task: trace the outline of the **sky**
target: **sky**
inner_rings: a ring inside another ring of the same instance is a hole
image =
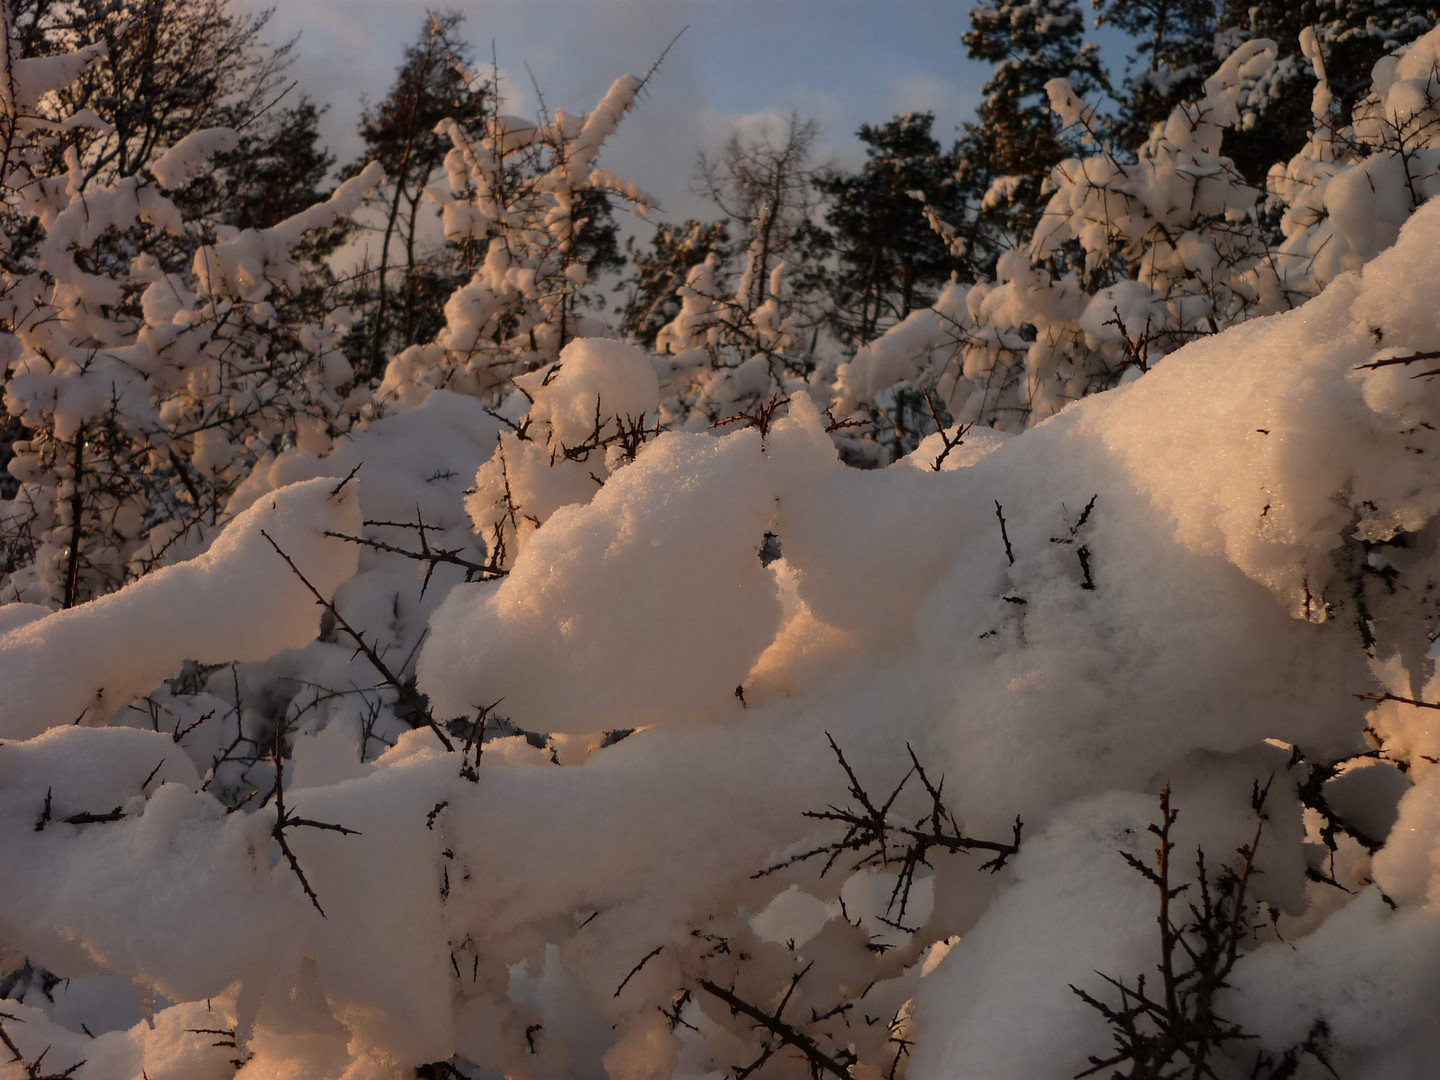
[[[731,132],[797,110],[821,123],[820,159],[850,168],[864,159],[854,133],[863,122],[880,123],[897,113],[929,110],[936,116],[934,131],[945,146],[972,114],[989,69],[966,58],[961,40],[968,6],[963,0],[464,0],[445,5],[428,0],[279,0],[268,33],[272,41],[299,35],[294,76],[313,99],[329,106],[322,133],[342,164],[362,152],[355,131],[364,100],[384,97],[406,45],[419,36],[427,7],[453,6],[465,16],[465,33],[478,56],[488,60],[493,46],[513,114],[534,114],[538,84],[547,105],[581,113],[591,108],[620,73],[643,74],[683,28],[635,113],[628,117],[601,157],[606,168],[637,183],[660,201],[664,219],[715,215],[688,189],[698,151],[721,145]]]

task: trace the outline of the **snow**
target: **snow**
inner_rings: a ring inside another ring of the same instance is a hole
[[[150,171],[164,189],[180,188],[200,169],[204,167],[212,156],[235,149],[239,138],[236,132],[227,128],[214,128],[195,132],[182,138],[157,158],[150,166]]]
[[[774,512],[776,485],[756,432],[743,432],[721,438],[679,434],[660,436],[635,463],[618,472],[586,505],[560,508],[532,535],[503,582],[457,587],[436,615],[419,666],[420,686],[444,715],[461,715],[503,698],[511,718],[532,729],[579,733],[644,724],[679,712],[704,714],[736,707],[734,691],[779,628],[780,606],[772,577],[759,560],[760,545]],[[705,574],[693,574],[696,557],[704,558]]]
[[[517,378],[516,385],[533,401],[528,415],[532,422],[548,427],[548,441],[564,447],[578,447],[597,430],[602,438],[615,433],[626,420],[640,421],[659,406],[658,380],[648,357],[640,350],[615,341],[580,340],[568,344],[561,352],[555,367]]]
[[[869,1080],[906,1048],[912,1080],[1071,1077],[1111,1047],[1115,1029],[1071,987],[1106,1001],[1160,962],[1156,865],[1161,791],[1171,806],[1176,920],[1246,862],[1248,921],[1215,1008],[1255,1038],[1214,1061],[1248,1071],[1252,1049],[1283,1056],[1323,1026],[1342,1076],[1421,1076],[1435,1053],[1440,919],[1440,740],[1434,729],[1440,398],[1429,372],[1440,349],[1440,202],[1395,198],[1394,162],[1434,151],[1385,141],[1426,110],[1439,34],[1382,63],[1353,131],[1365,154],[1319,131],[1265,196],[1324,181],[1288,206],[1283,259],[1248,232],[1260,199],[1219,152],[1244,90],[1274,64],[1273,45],[1250,41],[1126,163],[1098,152],[1057,167],[1046,228],[1000,260],[995,281],[954,285],[835,372],[796,369],[783,273],[754,253],[733,293],[710,260],[693,269],[657,353],[586,332],[549,290],[582,280],[567,206],[587,186],[630,191],[595,161],[641,84],[622,77],[591,113],[524,126],[501,116],[473,141],[454,125],[443,209],[451,238],[511,229],[449,303],[440,335],[393,357],[373,397],[336,346],[343,317],[307,325],[308,344],[282,346],[303,376],[270,399],[284,419],[186,428],[270,388],[226,373],[217,312],[234,313],[245,348],[283,348],[271,329],[301,235],[350,211],[381,179],[376,165],[276,229],[221,236],[183,277],[139,256],[123,271],[139,312],[121,323],[107,307],[117,280],[81,271],[74,255],[110,224],[179,215],[150,182],[96,192],[93,222],[58,194],[43,219],[50,280],[26,279],[48,315],[17,327],[6,404],[38,434],[17,449],[15,512],[43,503],[43,567],[9,573],[0,626],[0,955],[31,961],[0,1014],[23,1059],[89,1077],[391,1078],[452,1057],[507,1076],[635,1079],[723,1075],[758,1054],[750,1009],[772,1009]],[[59,593],[70,505],[95,428],[114,411],[117,430],[164,455],[168,478],[216,477],[209,518],[146,524],[163,500],[142,493],[113,506],[116,537],[87,552],[117,569],[86,594]],[[942,396],[950,422],[886,468],[851,468],[833,420],[924,387]],[[1059,252],[1085,260],[1148,252],[1134,278],[1095,287],[1048,261]],[[154,180],[175,182],[229,138],[212,132],[160,157]],[[534,184],[513,202],[500,161],[538,146]],[[1079,124],[1093,115],[1066,84],[1050,84],[1055,109]],[[1147,325],[1161,333],[1144,369],[1128,351]]]
[[[11,689],[0,708],[0,737],[23,738],[90,716],[97,721],[179,671],[186,660],[210,663],[267,658],[284,649],[298,647],[313,639],[321,614],[300,573],[325,597],[356,573],[356,550],[323,535],[328,531],[356,531],[359,519],[353,494],[337,488],[338,480],[327,477],[286,488],[237,517],[202,555],[155,572],[121,590],[85,605],[35,618],[0,637],[0,676]],[[287,566],[279,552],[293,560],[296,569]]]

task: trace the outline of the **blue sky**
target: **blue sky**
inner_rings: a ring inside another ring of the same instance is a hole
[[[653,192],[671,217],[704,210],[685,188],[698,150],[719,145],[733,128],[796,109],[822,123],[822,157],[849,166],[863,157],[853,135],[862,122],[881,122],[897,112],[929,110],[936,114],[935,132],[947,143],[974,108],[988,69],[966,59],[960,38],[966,26],[967,3],[941,0],[487,0],[453,5],[466,16],[466,34],[480,56],[489,57],[492,41],[510,91],[518,96],[510,111],[530,113],[536,104],[527,64],[550,104],[578,112],[590,108],[618,74],[644,72],[680,29],[690,27],[666,59],[639,110],[627,120],[603,156],[607,167]],[[420,32],[427,0],[281,0],[271,25],[273,39],[300,34],[295,75],[312,98],[330,105],[324,133],[343,162],[361,150],[353,134],[363,98],[384,96],[405,46]]]

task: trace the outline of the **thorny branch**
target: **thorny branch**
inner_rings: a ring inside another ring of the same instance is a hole
[[[646,964],[663,950],[664,944],[657,946],[644,956],[627,974],[617,987],[612,997],[618,998],[630,980],[644,968]]]
[[[1008,564],[1013,566],[1015,562],[1014,554],[1008,533],[1002,506],[996,499],[994,503],[997,518],[999,522],[1002,539]]]
[[[421,551],[415,551],[379,540],[327,530],[323,535],[376,550],[397,555],[427,564],[421,590],[423,596],[436,569],[442,565],[453,565],[465,570],[465,582],[496,580],[507,573],[493,562],[481,563],[460,556],[459,549],[434,548],[428,543],[427,532],[434,531],[434,527],[427,525],[417,511],[417,522],[364,521],[365,527],[382,527],[412,529],[417,532]]]
[[[817,1079],[825,1073],[847,1080],[851,1080],[850,1068],[858,1059],[848,1048],[828,1053],[812,1038],[782,1018],[783,1013],[800,982],[813,965],[814,961],[793,976],[789,987],[773,1012],[768,1012],[738,996],[732,988],[726,988],[706,978],[698,979],[698,986],[727,1005],[735,1015],[742,1015],[752,1020],[757,1028],[763,1030],[778,1042],[763,1042],[760,1056],[749,1065],[735,1068],[735,1080],[742,1080],[758,1069],[785,1045],[795,1048],[805,1057],[812,1077]]]
[[[1255,858],[1266,820],[1265,809],[1270,785],[1254,784],[1250,803],[1257,822],[1250,840],[1238,848],[1239,867],[1224,866],[1217,877],[1208,873],[1203,849],[1197,850],[1195,883],[1175,883],[1172,829],[1178,816],[1168,786],[1160,793],[1160,818],[1147,829],[1157,840],[1152,862],[1122,851],[1125,862],[1156,889],[1158,908],[1160,989],[1151,991],[1143,974],[1130,981],[1097,972],[1120,997],[1114,1004],[1072,984],[1071,991],[1105,1018],[1111,1028],[1115,1048],[1108,1056],[1090,1055],[1090,1067],[1077,1074],[1077,1080],[1105,1071],[1123,1080],[1164,1080],[1171,1077],[1216,1078],[1215,1058],[1230,1045],[1255,1038],[1216,1011],[1216,997],[1226,986],[1240,954],[1241,943],[1255,928],[1248,891],[1255,872]],[[1317,1027],[1305,1043],[1285,1053],[1278,1063],[1260,1054],[1251,1075],[1276,1079],[1292,1075],[1298,1054],[1305,1053],[1329,1070],[1324,1049],[1324,1030]],[[1188,921],[1176,916],[1175,901],[1193,889],[1197,899],[1189,904]]]
[[[1091,496],[1076,522],[1069,527],[1067,535],[1051,538],[1051,543],[1069,545],[1074,544],[1080,531],[1087,523],[1098,500],[1098,493]],[[1091,552],[1087,544],[1082,543],[1076,549],[1077,558],[1081,568],[1082,576],[1081,588],[1091,592],[1096,588],[1090,562]]]
[[[101,813],[81,812],[59,819],[65,823],[72,825],[82,825],[100,823],[108,823],[122,820],[125,816],[121,807],[117,806],[110,811]],[[52,807],[53,789],[48,787],[41,815],[33,826],[36,832],[42,831],[54,820]]]
[[[454,751],[454,744],[436,722],[426,700],[410,685],[399,679],[370,644],[344,618],[336,606],[319,592],[293,561],[263,528],[260,533],[286,563],[319,604],[335,621],[336,626],[356,643],[356,654],[363,654],[380,675],[383,681],[394,689],[410,711],[412,723],[418,726],[421,721],[431,729],[447,751]]]
[[[20,1018],[12,1014],[0,1012],[0,1042],[12,1056],[11,1063],[20,1065],[25,1071],[25,1080],[68,1080],[86,1063],[86,1059],[82,1059],[60,1072],[43,1071],[43,1063],[51,1048],[47,1046],[33,1062],[26,1058],[6,1030],[3,1021],[21,1022]]]
[[[76,826],[105,823],[111,823],[122,820],[126,817],[122,806],[118,805],[108,811],[101,812],[81,811],[59,819],[63,823]],[[55,820],[53,805],[53,787],[47,787],[42,810],[34,825],[34,831],[41,832]],[[139,785],[139,793],[143,795],[146,789],[165,764],[163,757]]]
[[[712,429],[735,423],[740,423],[758,429],[763,440],[768,435],[780,409],[790,402],[789,396],[783,398],[773,394],[768,400],[756,404],[752,412],[743,412],[716,421],[710,425]]]
[[[1384,358],[1357,366],[1355,370],[1375,370],[1391,366],[1402,366],[1414,363],[1440,360],[1440,351],[1420,351],[1414,353],[1393,357]],[[1440,367],[1436,367],[1411,375],[1412,380],[1433,377],[1440,375]]]
[[[283,742],[283,725],[276,725],[274,739],[274,755],[275,781],[272,793],[276,809],[276,821],[270,832],[300,883],[305,894],[322,917],[326,917],[317,895],[303,871],[286,837],[286,829],[304,827],[337,832],[343,835],[361,835],[358,831],[341,825],[300,817],[285,806],[283,776],[284,747]]]
[[[757,878],[816,857],[826,856],[820,875],[824,876],[846,852],[856,852],[859,856],[852,869],[897,864],[901,865],[885,913],[895,912],[895,925],[901,929],[916,872],[922,867],[931,867],[930,854],[936,850],[952,853],[975,851],[988,852],[993,856],[978,868],[997,873],[1019,849],[1023,824],[1017,816],[1010,843],[968,837],[954,814],[942,799],[944,777],[933,783],[907,742],[911,766],[888,797],[878,805],[867,792],[832,736],[826,736],[849,783],[849,793],[855,804],[847,809],[832,805],[825,811],[805,811],[806,818],[841,823],[847,828],[840,839],[811,848],[756,873]],[[893,819],[892,808],[913,775],[919,780],[929,798],[929,809],[911,825]]]
[[[1440,703],[1426,701],[1385,692],[1378,694],[1372,693],[1356,694],[1355,697],[1360,700],[1376,702],[1394,702],[1423,708],[1440,710]]]
[[[1122,340],[1122,347],[1126,357],[1125,365],[1138,367],[1143,374],[1149,371],[1149,349],[1154,337],[1151,330],[1152,320],[1147,316],[1144,329],[1138,339],[1131,336],[1116,306],[1112,308],[1114,318],[1103,324],[1116,326]]]
[[[605,417],[601,409],[601,400],[597,394],[591,430],[584,439],[573,445],[558,443],[551,453],[551,465],[561,458],[576,462],[586,462],[592,453],[605,453],[611,446],[619,446],[624,460],[633,461],[647,441],[663,433],[663,427],[657,424],[654,428],[646,427],[644,416],[627,416],[617,413],[612,420]]]
[[[1292,770],[1303,768],[1303,778],[1297,785],[1297,796],[1301,805],[1317,814],[1320,818],[1319,837],[1329,854],[1329,873],[1314,866],[1307,866],[1306,872],[1308,879],[1350,892],[1335,876],[1334,858],[1338,850],[1337,836],[1344,833],[1372,855],[1384,846],[1383,838],[1369,835],[1362,827],[1338,813],[1328,800],[1325,789],[1329,781],[1340,775],[1342,767],[1354,761],[1379,758],[1382,752],[1377,750],[1329,761],[1308,759],[1299,746],[1292,746],[1289,766]]]
[[[922,395],[942,444],[943,448],[931,464],[932,471],[941,472],[944,461],[953,450],[963,445],[965,435],[969,433],[972,423],[959,424],[953,437],[947,433],[946,426],[939,413],[931,392],[927,388]]]
[[[855,418],[837,419],[828,406],[824,413],[827,422],[825,428],[826,434],[853,428],[862,428],[868,426],[868,422],[864,420]]]

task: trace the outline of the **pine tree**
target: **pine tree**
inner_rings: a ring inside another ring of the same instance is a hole
[[[576,198],[576,216],[584,221],[579,229],[576,242],[576,253],[592,281],[601,274],[623,271],[626,261],[620,249],[618,228],[614,220],[613,207],[609,193],[599,188],[587,188],[580,191]],[[599,303],[598,298],[587,298],[592,304]]]
[[[239,134],[236,149],[214,155],[209,168],[171,194],[188,223],[184,233],[152,237],[147,247],[169,270],[185,272],[200,244],[215,242],[217,226],[263,229],[327,197],[327,177],[334,160],[320,143],[319,119],[324,110],[305,96],[287,101],[296,84],[286,79],[293,43],[271,45],[264,36],[272,12],[246,13],[227,0],[84,0],[61,4],[48,0],[6,0],[21,57],[43,57],[95,45],[105,48],[105,62],[90,65],[71,86],[47,96],[38,106],[43,117],[61,124],[44,150],[47,168],[68,174],[65,157],[73,152],[81,167],[75,178],[82,193],[144,172],[164,149],[206,128],[229,127]],[[310,301],[329,273],[321,261],[345,231],[339,227],[307,239],[295,255],[304,269]],[[97,255],[126,261],[134,252],[118,237]],[[11,259],[21,263],[33,256],[24,237],[11,250]],[[88,115],[99,117],[100,125],[78,122]],[[282,305],[299,297],[275,298]]]
[[[436,128],[443,120],[454,120],[466,136],[479,139],[500,105],[494,78],[471,77],[471,49],[461,35],[462,15],[452,11],[430,14],[419,38],[408,47],[387,97],[364,110],[360,127],[366,150],[348,171],[357,172],[371,159],[381,162],[388,180],[378,197],[369,227],[378,237],[357,280],[356,303],[362,317],[348,345],[358,369],[368,377],[379,377],[389,358],[411,345],[432,339],[445,324],[444,302],[471,275],[485,255],[487,240],[479,236],[458,247],[442,241],[437,212],[425,191],[442,173],[453,142]],[[602,190],[585,190],[576,195],[575,218],[582,221],[575,249],[591,276],[624,267],[609,199]],[[512,127],[528,122],[501,118]]]
[[[871,340],[887,326],[930,304],[951,273],[967,269],[926,219],[926,204],[948,223],[959,220],[964,208],[954,178],[958,162],[952,154],[944,153],[931,133],[933,113],[912,113],[894,117],[881,126],[864,125],[857,134],[867,149],[867,161],[858,173],[825,178],[819,186],[833,201],[825,220],[833,234],[838,264],[832,286],[832,323],[839,338],[848,345],[861,345]]]
[[[1146,59],[1143,67],[1127,76],[1120,98],[1118,115],[1110,126],[1116,144],[1132,152],[1144,142],[1154,124],[1165,119],[1177,104],[1202,97],[1201,86],[1215,65],[1215,37],[1218,17],[1217,0],[1092,0],[1097,13],[1096,24],[1116,27],[1135,39],[1135,54]]]
[[[624,306],[617,311],[622,315],[620,328],[623,334],[653,348],[657,334],[680,310],[679,290],[685,285],[691,270],[713,253],[723,252],[729,243],[729,228],[726,222],[704,222],[688,219],[680,224],[659,223],[648,246],[641,247],[632,236],[626,243],[633,274],[623,283],[628,292]]]
[[[90,65],[73,85],[47,96],[38,106],[45,118],[60,124],[44,151],[48,168],[66,173],[65,155],[74,152],[81,168],[76,177],[81,192],[144,172],[162,150],[207,127],[231,127],[239,133],[239,146],[214,157],[210,168],[172,196],[191,226],[186,235],[168,237],[160,255],[174,270],[185,266],[199,244],[214,240],[214,227],[265,228],[323,198],[332,159],[320,144],[318,123],[322,110],[306,97],[286,101],[295,84],[285,79],[294,43],[273,46],[264,39],[271,12],[244,13],[227,0],[79,0],[61,5],[49,0],[7,0],[20,57],[43,57],[91,46],[104,46],[105,62]],[[66,123],[93,114],[102,124]]]
[[[4,0],[19,59],[56,56],[93,46],[104,47],[105,60],[86,67],[72,84],[47,94],[37,103],[37,113],[54,124],[38,155],[49,173],[66,175],[82,194],[146,172],[160,154],[185,137],[212,127],[230,127],[240,133],[237,149],[213,156],[210,168],[170,195],[186,220],[184,232],[148,235],[143,247],[169,271],[186,274],[200,245],[215,242],[217,226],[264,229],[326,197],[326,177],[333,161],[320,144],[318,122],[321,110],[306,97],[285,106],[291,44],[271,45],[264,39],[271,12],[249,13],[224,0]],[[283,322],[302,315],[319,319],[319,290],[327,274],[320,260],[342,230],[336,228],[308,238],[293,255],[304,271],[304,286],[297,292],[271,296]],[[6,266],[17,270],[35,266],[41,234],[33,221],[9,231]],[[132,231],[100,238],[90,258],[118,270],[134,257],[138,241]],[[0,463],[8,459],[10,442],[24,434],[13,417],[0,412]],[[0,498],[14,493],[10,478],[0,474]],[[72,174],[65,163],[72,153],[79,168]]]
[[[967,197],[979,210],[968,227],[971,255],[988,272],[999,250],[1017,245],[1032,233],[1044,206],[1042,188],[1052,166],[1069,156],[1060,124],[1045,105],[1045,84],[1056,78],[1067,78],[1081,96],[1109,86],[1095,45],[1083,43],[1084,19],[1076,0],[995,0],[970,10],[970,27],[963,39],[970,57],[997,65],[985,87],[975,123],[968,125],[959,151],[961,162],[958,178]]]
[[[365,377],[377,377],[391,354],[434,335],[444,323],[440,310],[446,297],[465,279],[467,265],[481,253],[442,250],[429,231],[433,217],[424,192],[442,168],[452,142],[434,129],[443,119],[455,119],[466,131],[479,131],[492,87],[474,83],[463,73],[470,59],[469,49],[458,33],[463,18],[454,11],[430,14],[419,38],[408,47],[387,97],[363,110],[360,131],[366,150],[347,172],[356,173],[370,160],[380,161],[388,180],[374,200],[377,213],[366,225],[379,236],[356,280],[355,304],[362,316],[347,346],[358,369]]]
[[[1225,150],[1251,184],[1262,184],[1271,165],[1288,160],[1305,144],[1309,131],[1311,96],[1314,79],[1312,64],[1301,54],[1299,35],[1306,27],[1313,27],[1324,58],[1326,73],[1339,115],[1346,116],[1368,88],[1374,62],[1433,27],[1440,13],[1436,4],[1380,0],[1302,0],[1297,4],[1280,0],[1225,0],[1219,23],[1225,39],[1233,43],[1254,38],[1271,38],[1279,47],[1279,60],[1272,76],[1259,86],[1247,104],[1254,116],[1251,122],[1227,133]]]
[[[105,62],[90,65],[73,85],[48,96],[40,106],[46,118],[63,122],[87,110],[102,119],[104,125],[68,127],[47,151],[57,167],[69,149],[79,153],[81,189],[138,174],[163,150],[196,131],[218,126],[276,131],[284,122],[266,111],[282,96],[293,47],[268,45],[263,35],[271,13],[247,14],[232,7],[229,0],[81,0],[61,5],[42,0],[8,0],[22,57],[51,55],[101,44],[106,51]]]
[[[329,175],[335,159],[321,143],[319,121],[324,109],[303,96],[293,106],[269,112],[240,130],[237,148],[214,156],[211,169],[192,181],[174,200],[188,218],[205,223],[204,235],[208,241],[216,225],[242,229],[266,229],[324,199],[330,193]],[[352,230],[347,221],[307,236],[292,254],[305,271],[305,287],[291,300],[307,304],[311,317],[318,317],[334,276],[325,260]]]
[[[223,223],[240,228],[266,228],[313,204],[323,191],[335,157],[320,142],[319,119],[325,110],[304,96],[295,104],[278,112],[274,122],[242,130],[240,147],[218,158],[217,165],[228,174],[227,193],[215,212]]]

